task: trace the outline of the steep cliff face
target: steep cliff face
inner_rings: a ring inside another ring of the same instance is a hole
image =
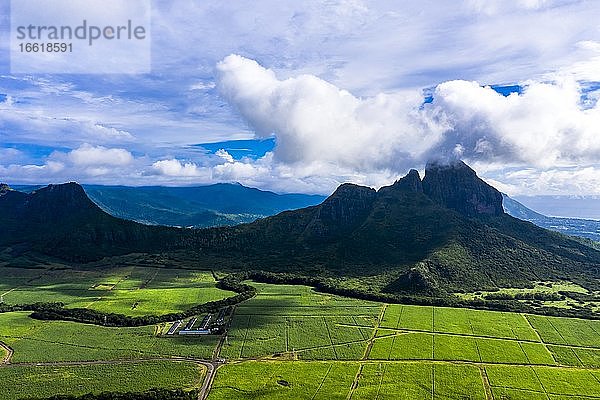
[[[0,184],[0,196],[1,196],[12,190],[7,184],[1,183]]]
[[[376,191],[370,188],[352,184],[343,184],[329,197],[322,203],[316,218],[325,221],[336,221],[342,225],[352,224],[356,218],[368,211],[376,197]]]
[[[504,213],[502,205],[502,196],[500,192],[480,179],[473,170],[460,160],[449,164],[443,164],[431,163],[427,165],[425,176],[422,182],[424,193],[432,200],[443,206],[454,210],[468,217],[476,217],[480,215],[489,215],[498,216]]]
[[[12,210],[10,212],[17,212],[20,208],[24,201],[24,199],[27,195],[23,193],[16,191],[11,188],[6,184],[0,184],[0,209]]]
[[[400,179],[390,186],[382,187],[378,193],[385,194],[395,190],[406,192],[419,193],[423,193],[423,186],[418,171],[414,169],[411,169],[408,174]]]
[[[361,223],[371,210],[373,203],[377,196],[377,192],[371,188],[350,184],[343,184],[330,196],[320,205],[316,207],[316,211],[314,217],[306,228],[304,235],[306,239],[325,239],[342,234],[349,229]]]
[[[60,222],[70,219],[77,218],[90,218],[102,211],[88,198],[81,186],[72,182],[70,183],[55,185],[50,185],[35,191],[30,194],[26,195],[23,212],[27,213],[27,220],[31,222],[41,223]]]

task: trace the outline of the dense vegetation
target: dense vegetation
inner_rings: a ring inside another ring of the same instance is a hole
[[[78,396],[79,395],[58,395],[47,397],[29,397],[24,399],[35,400],[198,400],[198,391],[196,390],[185,391],[180,389],[169,390],[165,389],[153,389],[148,391],[139,393],[131,392],[104,392],[97,394],[90,393]]]

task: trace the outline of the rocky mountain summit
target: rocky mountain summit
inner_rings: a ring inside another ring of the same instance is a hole
[[[463,215],[471,217],[483,214],[488,215],[500,215],[504,213],[502,205],[502,195],[499,191],[478,178],[475,172],[462,161],[458,161],[448,164],[431,163],[427,165],[425,176],[422,182],[423,186],[423,192],[431,199],[437,203],[446,207],[457,211]]]

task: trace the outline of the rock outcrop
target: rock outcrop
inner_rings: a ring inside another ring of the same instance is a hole
[[[400,179],[390,186],[382,187],[379,192],[384,193],[391,190],[398,190],[406,192],[419,193],[423,193],[423,186],[418,171],[412,168],[407,175]]]
[[[504,211],[502,205],[502,196],[500,192],[479,178],[474,170],[461,161],[457,161],[447,164],[429,163],[426,168],[425,176],[422,182],[423,186],[423,191],[430,199],[443,206],[454,210],[467,217],[476,217],[482,215],[502,215]]]

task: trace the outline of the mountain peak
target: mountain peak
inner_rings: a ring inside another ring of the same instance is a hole
[[[52,184],[34,191],[26,195],[27,212],[41,221],[60,221],[64,218],[75,214],[86,213],[93,213],[99,209],[89,198],[82,187],[78,184],[74,182],[60,184]]]
[[[335,192],[331,195],[321,204],[317,206],[317,211],[312,221],[307,227],[305,234],[308,237],[315,239],[323,239],[338,235],[359,223],[367,216],[371,209],[372,205],[376,198],[377,192],[371,188],[354,184],[346,183],[338,187]]]
[[[434,201],[439,204],[454,210],[468,217],[474,217],[480,215],[500,215],[504,213],[502,205],[502,197],[501,193],[478,177],[475,171],[460,160],[447,163],[432,162],[427,164],[424,178],[422,182],[424,193]]]
[[[63,205],[79,207],[82,206],[88,206],[93,204],[85,192],[82,186],[75,182],[69,182],[62,184],[52,184],[34,191],[33,193],[37,194],[39,198],[50,198],[54,201],[62,202]]]
[[[381,188],[379,192],[384,193],[390,190],[400,190],[406,192],[419,193],[423,193],[423,188],[421,179],[419,174],[417,170],[411,169],[407,175],[403,177],[396,181],[393,185]]]
[[[354,184],[346,183],[338,187],[335,192],[322,203],[319,213],[319,219],[334,220],[348,222],[358,213],[362,213],[369,209],[376,196],[376,191],[371,188]]]

